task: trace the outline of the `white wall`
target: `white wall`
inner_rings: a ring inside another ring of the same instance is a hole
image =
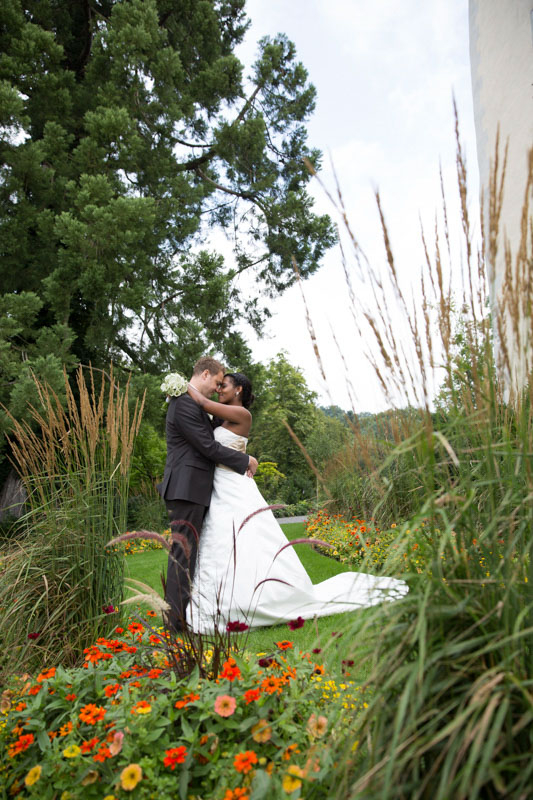
[[[500,131],[501,155],[506,142],[509,146],[498,248],[495,258],[489,259],[488,268],[492,309],[496,313],[503,311],[502,317],[506,320],[507,344],[511,362],[511,373],[505,376],[509,388],[519,388],[524,385],[531,363],[531,320],[522,314],[519,337],[511,331],[508,287],[505,280],[505,241],[509,244],[515,270],[521,235],[521,216],[525,198],[529,151],[533,146],[533,0],[469,0],[470,51],[473,97],[481,191],[484,195],[485,227],[487,235],[488,187],[494,159],[498,125]],[[520,292],[531,291],[522,285]]]

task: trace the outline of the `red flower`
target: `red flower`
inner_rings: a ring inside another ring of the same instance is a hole
[[[95,737],[91,739],[82,743],[81,748],[82,753],[86,754],[92,751],[100,741],[98,738]]]
[[[247,704],[249,704],[260,699],[261,693],[259,689],[249,689],[244,694],[244,698]]]
[[[144,631],[144,627],[141,623],[135,622],[128,624],[128,630],[133,633],[141,633]]]
[[[115,609],[113,605],[111,604],[107,605],[104,605],[102,608],[103,612],[107,614],[115,613]]]
[[[234,766],[237,771],[246,774],[251,771],[253,764],[257,763],[258,759],[256,753],[252,750],[248,750],[237,754],[234,760]]]
[[[220,677],[228,680],[232,682],[236,679],[241,679],[241,672],[234,659],[231,656],[223,665],[223,669],[221,673],[220,672]]]
[[[258,665],[263,668],[269,667],[270,665],[274,663],[274,659],[270,657],[268,658],[260,658],[258,661]]]
[[[70,701],[72,701],[76,699],[76,694],[72,693],[65,695],[65,700]]]
[[[300,628],[304,626],[305,622],[305,620],[300,616],[296,619],[288,622],[288,626],[290,630],[295,630]]]
[[[102,707],[98,706],[94,704],[87,704],[80,710],[79,717],[81,721],[91,725],[95,725],[99,721],[103,719],[107,711]]]
[[[40,633],[38,632],[30,632],[27,636],[28,639],[33,640],[37,639],[40,635]]]
[[[98,762],[104,762],[107,758],[111,758],[112,756],[111,750],[109,748],[105,743],[101,743],[98,751],[93,757],[93,761]]]
[[[226,627],[226,631],[231,633],[234,632],[243,632],[248,630],[249,626],[244,623],[238,621],[234,621],[228,623]]]
[[[279,649],[282,650],[292,649],[293,647],[293,643],[287,640],[283,640],[276,643]]]
[[[43,671],[38,675],[36,679],[37,683],[39,683],[45,680],[47,680],[55,676],[56,670],[57,669],[53,667],[51,668]]]
[[[192,693],[189,693],[182,698],[182,700],[178,700],[175,704],[175,708],[180,709],[186,707],[190,703],[194,702],[200,698],[200,695]]]
[[[165,757],[163,760],[164,765],[170,767],[173,771],[177,765],[183,763],[184,763],[187,753],[186,747],[182,746],[172,748],[165,750]]]

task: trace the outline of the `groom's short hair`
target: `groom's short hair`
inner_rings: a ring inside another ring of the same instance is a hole
[[[199,375],[207,369],[211,375],[217,375],[220,371],[225,372],[225,366],[217,360],[208,356],[206,356],[199,359],[194,366],[193,371],[193,375]]]

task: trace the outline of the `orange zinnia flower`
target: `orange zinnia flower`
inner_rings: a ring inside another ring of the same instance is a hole
[[[76,699],[77,695],[73,693],[72,693],[65,695],[65,700],[70,701],[72,701]]]
[[[227,789],[225,794],[223,800],[249,800],[249,796],[248,789],[244,787],[238,787],[233,790]]]
[[[276,692],[281,694],[282,690],[282,682],[280,679],[273,676],[270,676],[262,680],[260,687],[262,691],[268,694],[273,694]]]
[[[231,656],[223,665],[223,669],[221,673],[220,672],[220,677],[228,680],[233,681],[241,678],[241,672],[234,659]]]
[[[94,704],[87,704],[80,710],[79,717],[80,720],[88,724],[93,725],[98,721],[102,720],[106,714],[106,710],[102,707]]]
[[[63,737],[67,735],[72,731],[73,725],[71,721],[70,720],[59,728],[59,735]]]
[[[42,684],[38,684],[33,686],[28,690],[28,694],[32,695],[36,695],[42,688]]]
[[[246,774],[251,771],[253,765],[257,763],[258,759],[256,753],[252,750],[248,750],[237,754],[234,760],[234,766],[237,772],[240,772]]]
[[[190,703],[194,702],[200,698],[200,694],[189,693],[182,698],[182,700],[178,700],[175,704],[175,708],[182,709]]]
[[[165,757],[163,760],[164,765],[170,767],[173,771],[177,765],[183,763],[187,755],[187,749],[183,745],[178,747],[172,748],[165,750]]]
[[[36,681],[39,683],[45,680],[47,680],[53,677],[55,677],[54,676],[56,672],[56,668],[53,667],[49,669],[42,672],[37,676]]]
[[[92,751],[100,741],[100,740],[96,737],[82,743],[81,748],[82,753],[86,754]]]
[[[259,689],[251,689],[245,692],[244,697],[247,705],[251,703],[251,702],[256,701],[260,699],[261,693]]]
[[[158,668],[153,668],[155,669],[151,669],[147,674],[147,677],[153,679],[157,678],[162,674],[163,670]]]
[[[276,643],[279,649],[282,650],[292,649],[293,645],[294,644],[290,641],[286,640],[283,640]]]
[[[105,743],[101,743],[98,751],[93,757],[93,761],[98,762],[104,762],[107,758],[111,758],[112,754],[108,746]]]
[[[34,741],[34,735],[30,733],[28,734],[24,734],[19,737],[17,741],[9,745],[8,752],[9,757],[11,758],[15,757],[18,753],[22,752],[28,749]]]
[[[117,684],[111,684],[107,686],[106,687],[104,691],[105,695],[108,697],[110,697],[114,695],[122,689],[122,687],[120,684],[116,683]]]
[[[128,630],[133,633],[141,633],[144,631],[144,627],[141,623],[135,622],[128,624]]]

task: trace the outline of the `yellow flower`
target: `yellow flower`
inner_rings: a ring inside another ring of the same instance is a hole
[[[282,783],[283,790],[287,793],[290,794],[300,788],[303,782],[299,779],[304,775],[303,770],[296,765],[290,765],[287,772],[285,774]]]
[[[81,748],[76,745],[71,745],[64,749],[63,751],[63,756],[67,758],[73,758],[77,756],[81,753]]]
[[[270,740],[272,733],[272,729],[264,719],[260,719],[257,724],[252,727],[251,730],[252,737],[256,742],[260,743],[264,743]]]
[[[65,790],[61,795],[60,800],[70,800],[71,796],[71,794],[69,791]]]
[[[142,768],[137,764],[130,764],[121,771],[120,775],[121,787],[127,791],[131,791],[135,788],[142,778]]]
[[[24,781],[27,787],[34,785],[38,781],[41,776],[42,771],[42,767],[39,765],[37,765],[31,768],[26,776]]]
[[[116,795],[107,795],[102,799],[105,800],[117,800],[115,796]]]

